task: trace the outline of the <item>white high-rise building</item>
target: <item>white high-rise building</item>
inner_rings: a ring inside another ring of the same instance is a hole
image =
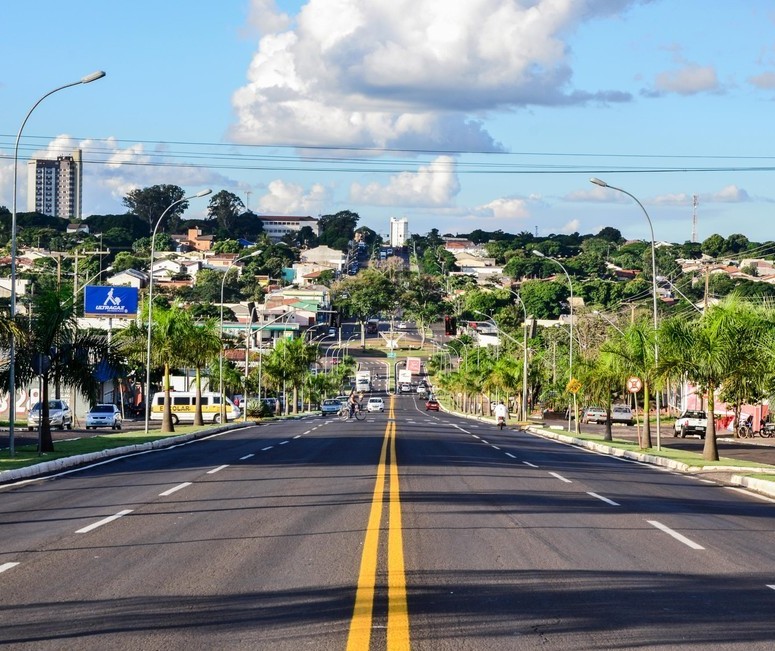
[[[76,150],[72,156],[59,156],[56,160],[36,159],[28,162],[28,178],[27,211],[70,219],[80,219],[82,215],[82,159],[80,150]]]
[[[407,241],[409,237],[408,222],[407,218],[396,218],[390,217],[390,245],[394,248],[398,248],[406,246]]]

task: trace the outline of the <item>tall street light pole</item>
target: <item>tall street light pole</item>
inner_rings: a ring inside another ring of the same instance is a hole
[[[569,385],[573,379],[573,328],[574,324],[573,303],[573,288],[571,279],[564,265],[554,258],[547,256],[541,252],[534,249],[532,253],[541,258],[552,261],[560,267],[564,273],[568,282],[570,294],[569,305],[570,322],[569,335]],[[575,429],[578,434],[578,419],[576,397],[576,393],[572,391],[573,399],[573,407],[575,422]],[[569,413],[568,431],[570,429],[570,421],[571,417]]]
[[[153,294],[153,285],[154,275],[153,270],[155,251],[155,238],[159,227],[164,218],[173,207],[189,199],[202,197],[211,193],[211,189],[205,189],[193,195],[184,197],[171,203],[163,212],[157,221],[152,232],[149,271],[148,313],[147,332],[146,369],[146,382],[144,390],[145,396],[145,416],[144,431],[147,436],[149,429],[149,425],[152,395],[150,389],[152,326]]]
[[[17,133],[14,150],[12,200],[11,240],[10,297],[10,316],[11,320],[15,319],[16,313],[17,289],[16,291],[17,271],[16,259],[17,255],[17,204],[18,154],[20,139],[25,126],[32,113],[43,100],[57,92],[73,86],[87,84],[102,78],[107,74],[103,71],[96,71],[76,81],[57,87],[40,97],[27,113]],[[15,456],[15,424],[16,408],[15,385],[15,362],[16,338],[12,330],[10,334],[9,350],[9,453],[11,457]]]
[[[623,189],[613,186],[598,178],[592,177],[590,182],[601,187],[611,189],[626,195],[635,201],[643,213],[648,223],[651,237],[652,279],[653,309],[654,346],[655,364],[655,368],[658,364],[658,321],[657,298],[657,281],[656,268],[655,239],[653,225],[651,219],[642,203],[631,193]],[[660,403],[660,391],[655,385],[657,444],[657,450],[661,450]],[[646,418],[648,418],[648,404],[646,407]]]
[[[257,250],[245,255],[237,258],[230,262],[223,276],[220,291],[220,316],[219,337],[220,341],[219,360],[219,382],[220,404],[220,422],[224,423],[226,419],[226,406],[224,394],[223,369],[224,350],[223,331],[224,307],[224,298],[225,282],[232,267],[241,261],[260,254],[261,250]],[[251,315],[248,316],[250,321]]]
[[[528,364],[528,350],[527,346],[528,336],[527,309],[519,293],[509,290],[518,300],[523,310],[524,318],[523,327],[524,331],[523,336],[523,346],[524,350],[523,363],[523,393],[522,397],[523,403],[523,421],[527,422],[528,418],[527,401]]]

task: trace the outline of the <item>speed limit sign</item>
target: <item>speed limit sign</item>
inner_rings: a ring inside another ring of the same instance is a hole
[[[642,388],[642,381],[637,376],[632,376],[627,379],[627,390],[631,393],[635,393],[639,392]]]

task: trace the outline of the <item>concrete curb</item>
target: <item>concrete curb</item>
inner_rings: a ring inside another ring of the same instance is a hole
[[[733,474],[730,480],[732,484],[744,487],[765,495],[775,497],[775,469],[753,467],[727,466],[693,466],[680,462],[651,454],[631,451],[613,447],[598,442],[585,440],[536,427],[528,427],[527,431],[542,437],[560,441],[572,445],[608,455],[650,464],[689,474],[694,474],[702,472],[729,472],[733,473],[748,472],[759,474],[773,474],[773,481]]]
[[[166,448],[222,432],[249,426],[258,425],[258,422],[233,423],[192,433],[169,437],[144,443],[119,447],[86,454],[71,456],[44,462],[12,470],[0,471],[0,484],[29,479],[45,475],[58,473],[68,469],[103,461],[111,458]]]

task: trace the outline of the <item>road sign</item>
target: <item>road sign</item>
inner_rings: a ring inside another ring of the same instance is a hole
[[[635,393],[639,392],[642,388],[642,381],[636,376],[630,376],[627,381],[627,390],[631,393]]]
[[[566,387],[566,390],[571,393],[575,394],[581,389],[582,385],[580,381],[574,378],[571,378]]]
[[[397,357],[397,353],[395,352],[388,352],[386,356],[389,358],[395,358]]]
[[[422,360],[419,358],[412,357],[408,357],[406,361],[406,367],[410,372],[415,373],[420,373]]]

